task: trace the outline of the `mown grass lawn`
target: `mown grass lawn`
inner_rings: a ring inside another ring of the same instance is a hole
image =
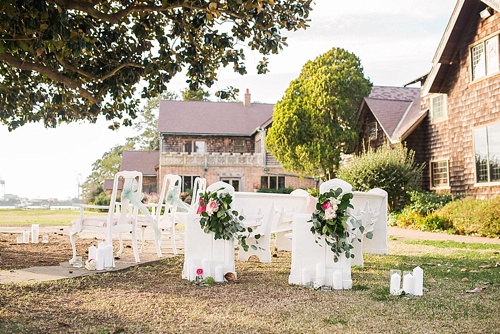
[[[500,333],[500,267],[500,244],[471,244],[437,241],[415,241],[391,238],[389,242],[389,255],[365,255],[365,267],[353,269],[354,286],[352,290],[322,292],[288,284],[290,269],[290,254],[286,252],[275,252],[272,263],[236,262],[238,282],[205,287],[192,285],[181,279],[183,257],[179,256],[117,272],[51,282],[19,285],[10,284],[0,285],[0,333],[455,333]],[[389,269],[411,270],[418,265],[424,269],[424,293],[423,297],[395,296],[389,295]]]

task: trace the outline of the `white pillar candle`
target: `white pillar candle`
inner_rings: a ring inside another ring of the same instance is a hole
[[[399,295],[400,291],[401,281],[401,275],[397,272],[393,272],[395,273],[391,273],[390,282],[390,293],[394,295]]]
[[[203,278],[205,278],[211,276],[212,276],[211,269],[211,261],[208,259],[204,259],[202,260]]]
[[[32,242],[33,243],[38,243],[39,241],[39,224],[32,224],[31,228]]]
[[[333,289],[338,290],[343,288],[342,281],[343,283],[342,275],[342,271],[340,270],[335,270],[333,273]]]
[[[92,259],[96,260],[97,254],[97,248],[93,245],[89,247],[88,254],[88,260]]]
[[[217,282],[223,282],[224,280],[224,272],[223,265],[219,264],[220,265],[215,266],[215,275],[214,280]]]
[[[30,232],[27,230],[26,229],[23,233],[23,242],[25,243],[29,243],[30,236]]]
[[[310,272],[308,268],[303,268],[302,271],[302,285],[308,285],[311,281],[311,276]]]
[[[113,251],[113,246],[110,244],[106,244],[105,249],[105,250],[104,269],[111,269],[114,267]]]
[[[187,278],[191,281],[195,281],[197,276],[197,274],[196,272],[198,268],[199,267],[193,264],[190,264],[189,273],[189,278]]]
[[[324,263],[317,263],[316,266],[316,277],[315,281],[316,285],[321,286],[323,286],[324,285],[326,269]]]
[[[96,270],[102,270],[104,269],[105,253],[105,243],[101,242],[98,245],[96,254]]]
[[[403,291],[407,294],[413,294],[413,278],[412,273],[408,271],[409,272],[405,272],[403,276]]]
[[[421,269],[418,265],[417,267],[413,269],[413,274],[414,292],[413,290],[414,295],[418,296],[422,296],[423,294],[423,269]]]

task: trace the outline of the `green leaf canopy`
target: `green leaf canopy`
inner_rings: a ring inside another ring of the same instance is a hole
[[[2,0],[0,6],[0,121],[12,130],[29,122],[43,122],[48,127],[55,127],[58,123],[85,120],[95,122],[100,114],[112,122],[112,128],[130,124],[136,116],[141,97],[147,99],[155,97],[167,90],[167,83],[185,68],[190,90],[196,90],[203,85],[210,87],[214,83],[220,67],[232,66],[235,73],[246,74],[243,46],[266,55],[279,52],[287,44],[281,32],[307,28],[311,0],[75,0]],[[267,72],[267,61],[264,56],[257,67],[259,73]],[[230,93],[222,91],[219,96],[231,97]]]

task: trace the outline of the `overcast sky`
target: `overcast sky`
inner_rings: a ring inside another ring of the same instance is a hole
[[[315,0],[309,29],[287,34],[289,46],[280,54],[269,56],[270,73],[256,76],[254,67],[259,58],[247,57],[248,75],[242,76],[221,70],[219,82],[212,88],[212,92],[230,86],[239,88],[241,95],[248,87],[253,102],[276,103],[283,95],[290,82],[298,76],[304,64],[334,47],[341,47],[357,55],[360,59],[366,75],[376,86],[400,86],[428,72],[431,67],[432,60],[457,0],[363,0],[359,1]],[[46,129],[40,124],[30,124],[9,133],[6,126],[0,125],[0,180],[4,181],[5,193],[33,199],[57,198],[64,199],[76,197],[78,192],[78,183],[84,180],[91,173],[91,165],[113,146],[125,143],[125,138],[136,135],[130,128],[112,132],[104,121],[97,124],[78,124],[62,125],[55,129]],[[175,77],[168,89],[178,93],[187,86],[182,77]],[[3,191],[0,185],[0,198]]]

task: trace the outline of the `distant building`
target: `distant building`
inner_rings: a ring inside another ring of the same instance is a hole
[[[237,191],[252,191],[259,188],[314,187],[313,178],[299,178],[297,174],[285,172],[280,164],[266,151],[264,143],[266,132],[272,122],[273,104],[251,103],[250,94],[247,89],[243,102],[169,101],[161,101],[158,128],[161,138],[159,171],[160,179],[168,173],[182,176],[184,190],[191,188],[194,179],[199,176],[206,177],[208,184],[221,180],[232,184]]]

